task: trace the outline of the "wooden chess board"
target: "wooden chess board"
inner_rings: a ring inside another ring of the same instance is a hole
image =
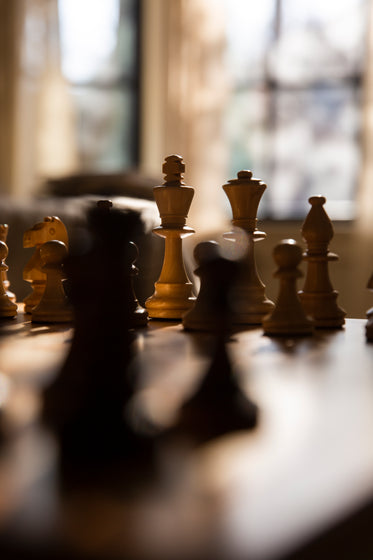
[[[38,418],[40,389],[52,379],[68,350],[73,334],[71,325],[34,325],[21,312],[16,319],[1,323],[0,350],[0,397],[4,397],[4,413],[9,433],[0,453],[0,558],[26,558],[135,559],[154,560],[229,559],[278,560],[284,558],[373,558],[373,544],[368,539],[373,515],[373,345],[366,342],[364,332],[365,321],[349,319],[342,330],[320,330],[314,337],[294,338],[270,338],[263,335],[261,328],[250,328],[233,334],[228,343],[229,354],[243,388],[260,409],[259,426],[251,431],[236,432],[194,448],[187,447],[164,450],[156,478],[145,481],[141,490],[115,492],[109,479],[98,488],[81,486],[70,492],[58,485],[58,450],[52,436],[41,427]],[[139,395],[151,413],[169,418],[196,385],[208,366],[209,334],[185,332],[179,323],[152,320],[147,327],[136,331],[136,352],[132,366],[138,372],[141,388]]]

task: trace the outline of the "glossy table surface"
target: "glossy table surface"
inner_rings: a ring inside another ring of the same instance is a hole
[[[128,559],[230,559],[276,560],[295,553],[313,539],[369,503],[373,496],[373,345],[365,341],[364,320],[348,319],[343,330],[319,331],[311,338],[271,338],[264,336],[260,328],[250,328],[232,335],[227,345],[231,361],[243,389],[260,409],[257,429],[232,433],[196,447],[178,446],[161,450],[159,457],[160,469],[138,491],[114,490],[109,479],[105,485],[77,488],[69,492],[62,491],[57,481],[58,449],[53,437],[39,423],[40,390],[55,376],[69,348],[73,333],[71,325],[51,326],[33,324],[21,312],[16,320],[3,322],[0,327],[0,401],[7,435],[0,449],[0,550],[10,558],[25,558],[30,551],[40,558],[59,558],[54,549],[71,551],[66,558]],[[185,332],[180,324],[150,320],[148,327],[136,331],[136,351],[131,368],[139,374],[139,400],[150,413],[167,420],[176,414],[179,406],[198,384],[211,360],[207,351],[211,335]]]

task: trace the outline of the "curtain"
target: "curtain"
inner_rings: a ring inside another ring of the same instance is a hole
[[[221,187],[227,178],[227,151],[225,146],[223,113],[227,92],[227,82],[223,60],[225,44],[224,22],[222,8],[213,0],[149,0],[144,2],[147,19],[144,23],[144,48],[143,63],[145,70],[143,83],[145,90],[143,100],[145,112],[143,132],[144,149],[142,164],[153,173],[160,173],[164,156],[175,153],[183,157],[186,166],[185,181],[196,189],[187,224],[201,232],[221,230],[225,204],[224,194]]]
[[[17,197],[23,197],[31,195],[38,190],[44,177],[51,177],[69,173],[76,164],[76,153],[73,126],[73,116],[67,93],[67,86],[62,76],[60,66],[58,15],[58,4],[56,0],[0,0],[0,35],[5,46],[0,50],[0,71],[2,79],[0,93],[2,100],[0,112],[1,120],[0,173],[1,189]]]

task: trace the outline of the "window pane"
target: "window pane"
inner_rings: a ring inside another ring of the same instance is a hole
[[[136,135],[134,135],[136,114],[136,96],[133,91],[122,88],[101,89],[80,87],[76,86],[71,89],[71,93],[76,110],[75,131],[81,171],[116,171],[133,165],[134,155],[136,151]]]
[[[269,131],[268,120],[270,113],[270,98],[267,92],[263,88],[253,89],[236,91],[232,97],[227,114],[225,136],[230,147],[230,169],[229,173],[231,177],[236,176],[237,171],[241,169],[250,169],[255,170],[255,174],[261,177],[268,177],[269,169],[268,146],[269,138]]]
[[[62,68],[65,78],[71,82],[82,83],[92,82],[109,83],[122,77],[132,76],[136,59],[136,0],[59,0],[60,35]]]
[[[357,140],[360,114],[357,96],[350,88],[338,87],[334,88],[315,88],[298,92],[288,91],[277,92],[275,103],[275,124],[269,148],[272,169],[268,179],[270,186],[267,193],[268,213],[278,218],[302,216],[308,197],[314,194],[323,194],[326,198],[334,218],[345,219],[351,217],[356,190],[360,159],[360,152]]]
[[[272,77],[285,83],[302,84],[309,82],[354,76],[363,70],[368,0],[339,0],[335,1],[315,0],[282,0],[281,5],[278,43],[273,46],[270,59],[270,69]]]
[[[226,56],[227,68],[235,85],[263,79],[266,72],[266,63],[268,48],[273,40],[275,9],[276,0],[261,0],[255,3],[247,0],[222,0],[226,15],[226,23],[227,46]]]

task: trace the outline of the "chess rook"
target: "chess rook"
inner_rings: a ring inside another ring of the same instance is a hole
[[[6,291],[6,293],[10,300],[14,303],[16,303],[16,296],[13,292],[9,291],[10,283],[7,276],[7,272],[5,269],[1,274],[2,279],[4,287]],[[0,241],[7,242],[8,229],[8,225],[6,224],[0,224]]]
[[[67,256],[67,249],[65,243],[55,240],[44,243],[40,249],[40,254],[42,265],[42,270],[46,275],[46,285],[41,299],[38,305],[32,309],[31,316],[32,322],[52,323],[69,322],[73,320],[73,311],[64,290],[63,283],[65,276],[63,269],[63,263]]]
[[[25,305],[24,309],[26,313],[30,313],[35,306],[38,305],[44,292],[46,283],[46,275],[42,269],[42,265],[40,253],[40,249],[44,243],[53,240],[57,240],[62,242],[68,247],[68,236],[66,228],[62,221],[56,216],[51,217],[47,215],[42,222],[37,223],[31,228],[24,233],[23,240],[23,247],[28,248],[35,247],[35,251],[24,268],[23,273],[23,279],[31,284],[32,291],[24,300]]]
[[[12,302],[7,294],[4,284],[3,278],[4,278],[3,274],[8,270],[8,266],[4,263],[8,254],[8,248],[5,242],[0,241],[0,318],[13,317],[17,315],[17,305],[13,302]]]
[[[153,230],[154,234],[165,239],[165,248],[163,264],[159,279],[155,284],[154,294],[146,300],[145,305],[150,318],[179,319],[193,306],[195,300],[192,284],[188,278],[185,269],[182,252],[182,239],[193,234],[195,230],[185,225],[187,216],[194,194],[194,188],[184,185],[182,175],[185,170],[185,166],[180,155],[171,155],[166,158],[162,168],[166,178],[163,185],[154,187],[153,192],[161,216],[161,225]]]
[[[274,305],[265,295],[265,287],[258,274],[256,264],[254,250],[254,242],[265,239],[266,233],[257,230],[257,212],[260,200],[266,188],[266,184],[260,180],[252,177],[252,171],[243,170],[237,173],[237,179],[230,180],[223,187],[231,205],[233,216],[232,225],[241,228],[246,232],[248,245],[246,255],[242,264],[242,272],[234,289],[233,304],[233,322],[241,324],[261,324],[263,317],[273,309]],[[234,231],[224,233],[224,238],[235,241],[237,236]]]
[[[279,279],[280,283],[278,296],[274,310],[267,316],[263,320],[264,333],[268,335],[287,335],[291,336],[312,334],[313,330],[312,321],[306,316],[297,293],[296,284],[297,279],[303,275],[298,266],[302,259],[302,248],[292,239],[285,239],[275,246],[273,253],[274,259],[278,267],[273,276]]]
[[[338,260],[338,256],[327,249],[334,234],[331,222],[323,206],[326,201],[325,197],[319,195],[308,198],[311,208],[302,227],[302,235],[307,245],[307,249],[303,256],[307,264],[306,278],[303,289],[298,293],[306,314],[312,318],[315,327],[322,328],[341,328],[345,321],[346,312],[337,305],[338,292],[334,290],[329,277],[328,262]]]

